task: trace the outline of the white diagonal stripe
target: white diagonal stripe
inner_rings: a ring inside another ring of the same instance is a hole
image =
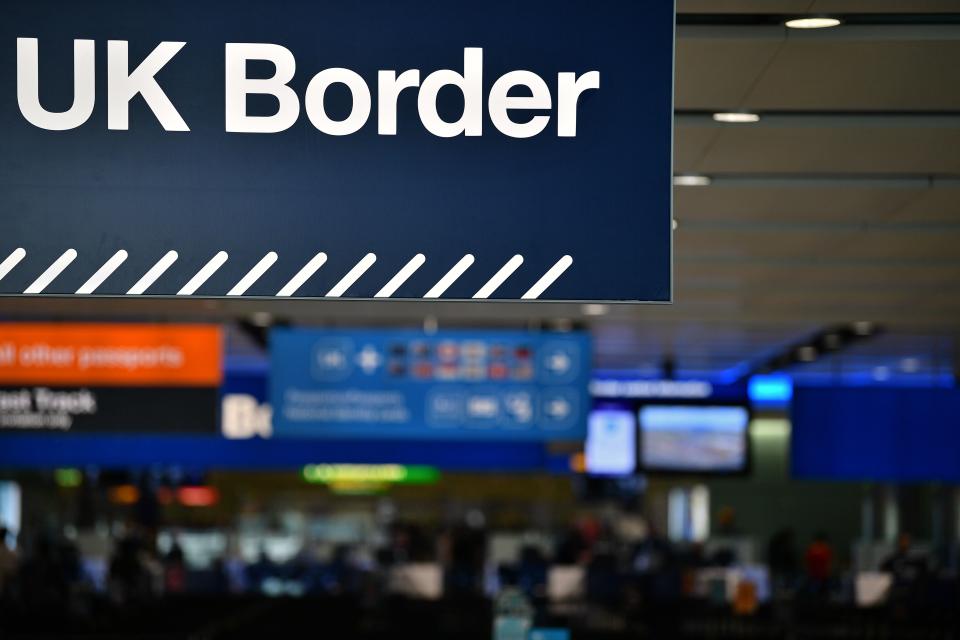
[[[565,271],[572,265],[573,261],[572,257],[568,255],[564,255],[561,259],[556,262],[520,299],[536,299]]]
[[[124,250],[119,250],[109,259],[77,290],[77,294],[91,294],[128,258],[128,253]]]
[[[462,258],[432,287],[424,296],[424,298],[438,298],[474,263],[474,255],[468,254]]]
[[[37,278],[24,292],[26,294],[37,294],[42,292],[68,265],[74,261],[77,256],[77,251],[71,248],[66,251]]]
[[[127,293],[129,295],[141,295],[177,260],[178,256],[176,251],[170,250],[162,258],[147,271]]]
[[[401,285],[417,270],[425,263],[425,256],[422,254],[417,254],[376,293],[374,297],[391,297]]]
[[[324,252],[320,252],[313,257],[276,295],[279,297],[288,297],[293,295],[326,261],[327,257]]]
[[[473,297],[475,299],[484,299],[489,297],[523,262],[523,257],[520,255],[515,255],[508,261],[501,268]]]
[[[0,279],[4,278],[26,255],[26,251],[22,248],[16,248],[0,265]]]
[[[277,261],[278,257],[276,252],[270,251],[226,294],[229,296],[237,296],[242,295]]]
[[[225,263],[228,258],[228,254],[224,251],[220,251],[209,261],[178,291],[177,295],[191,295]]]
[[[327,297],[339,297],[343,295],[370,267],[376,260],[376,256],[372,253],[368,253],[327,293]]]

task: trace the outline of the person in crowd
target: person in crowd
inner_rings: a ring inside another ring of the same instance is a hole
[[[549,564],[541,549],[533,545],[525,545],[521,550],[519,562],[517,569],[517,585],[529,598],[538,599],[545,597],[546,593],[547,574],[549,569]]]
[[[788,589],[794,586],[798,570],[798,558],[794,531],[788,527],[783,527],[774,533],[768,544],[767,551],[767,559],[772,581],[778,590]]]
[[[9,546],[12,541],[10,532],[6,527],[0,526],[0,600],[2,600],[10,588],[17,574],[19,562],[16,552]]]
[[[27,605],[38,610],[61,611],[70,604],[70,598],[82,577],[82,571],[79,552],[76,546],[71,542],[44,531],[37,535],[17,572],[17,580],[20,596]]]
[[[211,566],[211,577],[210,588],[211,592],[217,595],[223,595],[234,592],[231,583],[231,576],[228,568],[227,559],[222,556],[217,556],[214,560]]]
[[[118,542],[113,556],[110,561],[108,578],[110,592],[117,601],[124,602],[140,600],[152,594],[152,578],[150,571],[143,558],[140,540],[136,535],[131,534],[121,538]]]
[[[826,534],[819,531],[815,536],[813,541],[807,548],[805,555],[805,562],[807,578],[811,589],[814,593],[822,595],[826,593],[828,589],[833,570],[834,552]]]
[[[575,527],[570,527],[564,533],[561,538],[557,548],[555,562],[560,565],[573,565],[582,564],[589,552],[588,544],[581,531]]]
[[[183,551],[178,542],[174,542],[163,560],[164,592],[170,594],[183,593],[186,588],[186,568]]]
[[[717,519],[716,534],[720,536],[737,536],[741,534],[736,517],[736,512],[734,508],[730,506],[722,506],[717,513]]]
[[[896,607],[905,607],[912,609],[924,606],[930,583],[930,565],[928,557],[924,554],[913,548],[911,534],[904,532],[898,536],[896,547],[892,554],[881,563],[881,570],[892,574],[893,582],[889,596],[889,601]]]
[[[928,571],[928,562],[926,557],[912,549],[912,541],[910,533],[901,533],[898,537],[894,552],[881,563],[881,570],[892,574],[895,581],[903,583],[914,582]]]
[[[452,595],[471,596],[480,593],[482,589],[487,540],[485,531],[481,528],[463,524],[455,527],[451,532],[449,553],[450,563],[447,574],[447,584]]]
[[[275,574],[277,568],[268,555],[265,548],[261,547],[256,560],[246,567],[246,573],[244,582],[251,592],[258,593],[262,592],[264,582]]]

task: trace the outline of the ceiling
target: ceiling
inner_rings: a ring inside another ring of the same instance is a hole
[[[522,325],[586,323],[595,329],[597,366],[654,372],[666,354],[675,357],[680,375],[718,375],[747,371],[770,355],[791,348],[823,328],[863,319],[878,323],[885,331],[855,347],[796,368],[797,373],[850,371],[871,374],[877,379],[954,371],[960,327],[960,33],[960,0],[677,0],[675,173],[709,176],[710,186],[675,188],[675,303],[671,305],[584,307],[567,304],[285,301],[268,306],[272,316],[303,323],[419,325],[427,315],[449,324]],[[53,298],[3,301],[10,316],[245,317],[266,307],[264,302],[215,300],[117,300],[105,306]],[[839,28],[814,31],[787,30],[782,23],[788,17],[827,13],[846,19]],[[711,113],[743,110],[761,114],[756,124],[718,124]]]

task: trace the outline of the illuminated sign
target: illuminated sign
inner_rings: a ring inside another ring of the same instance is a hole
[[[302,476],[306,482],[316,484],[361,483],[405,484],[431,484],[437,482],[440,476],[439,470],[434,467],[418,465],[408,465],[386,464],[379,465],[349,464],[315,464],[305,466],[302,472]]]
[[[586,433],[586,414],[589,409],[587,379],[591,358],[589,335],[582,333],[447,330],[428,334],[420,331],[275,329],[270,334],[272,429],[274,438],[474,440],[580,441]]]
[[[85,324],[0,324],[0,431],[111,432],[215,431],[217,391],[222,379],[222,339],[220,327],[203,325]]]
[[[571,0],[491,0],[481,3],[376,0],[274,4],[263,0],[167,0],[163,2],[15,0],[0,22],[0,42],[10,53],[0,62],[1,126],[0,161],[0,295],[171,296],[670,301],[674,0],[596,4]]]

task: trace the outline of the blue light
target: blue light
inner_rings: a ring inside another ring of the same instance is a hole
[[[757,375],[750,378],[748,386],[748,394],[751,401],[758,404],[788,404],[793,394],[793,382],[789,376],[780,374],[772,375]]]

